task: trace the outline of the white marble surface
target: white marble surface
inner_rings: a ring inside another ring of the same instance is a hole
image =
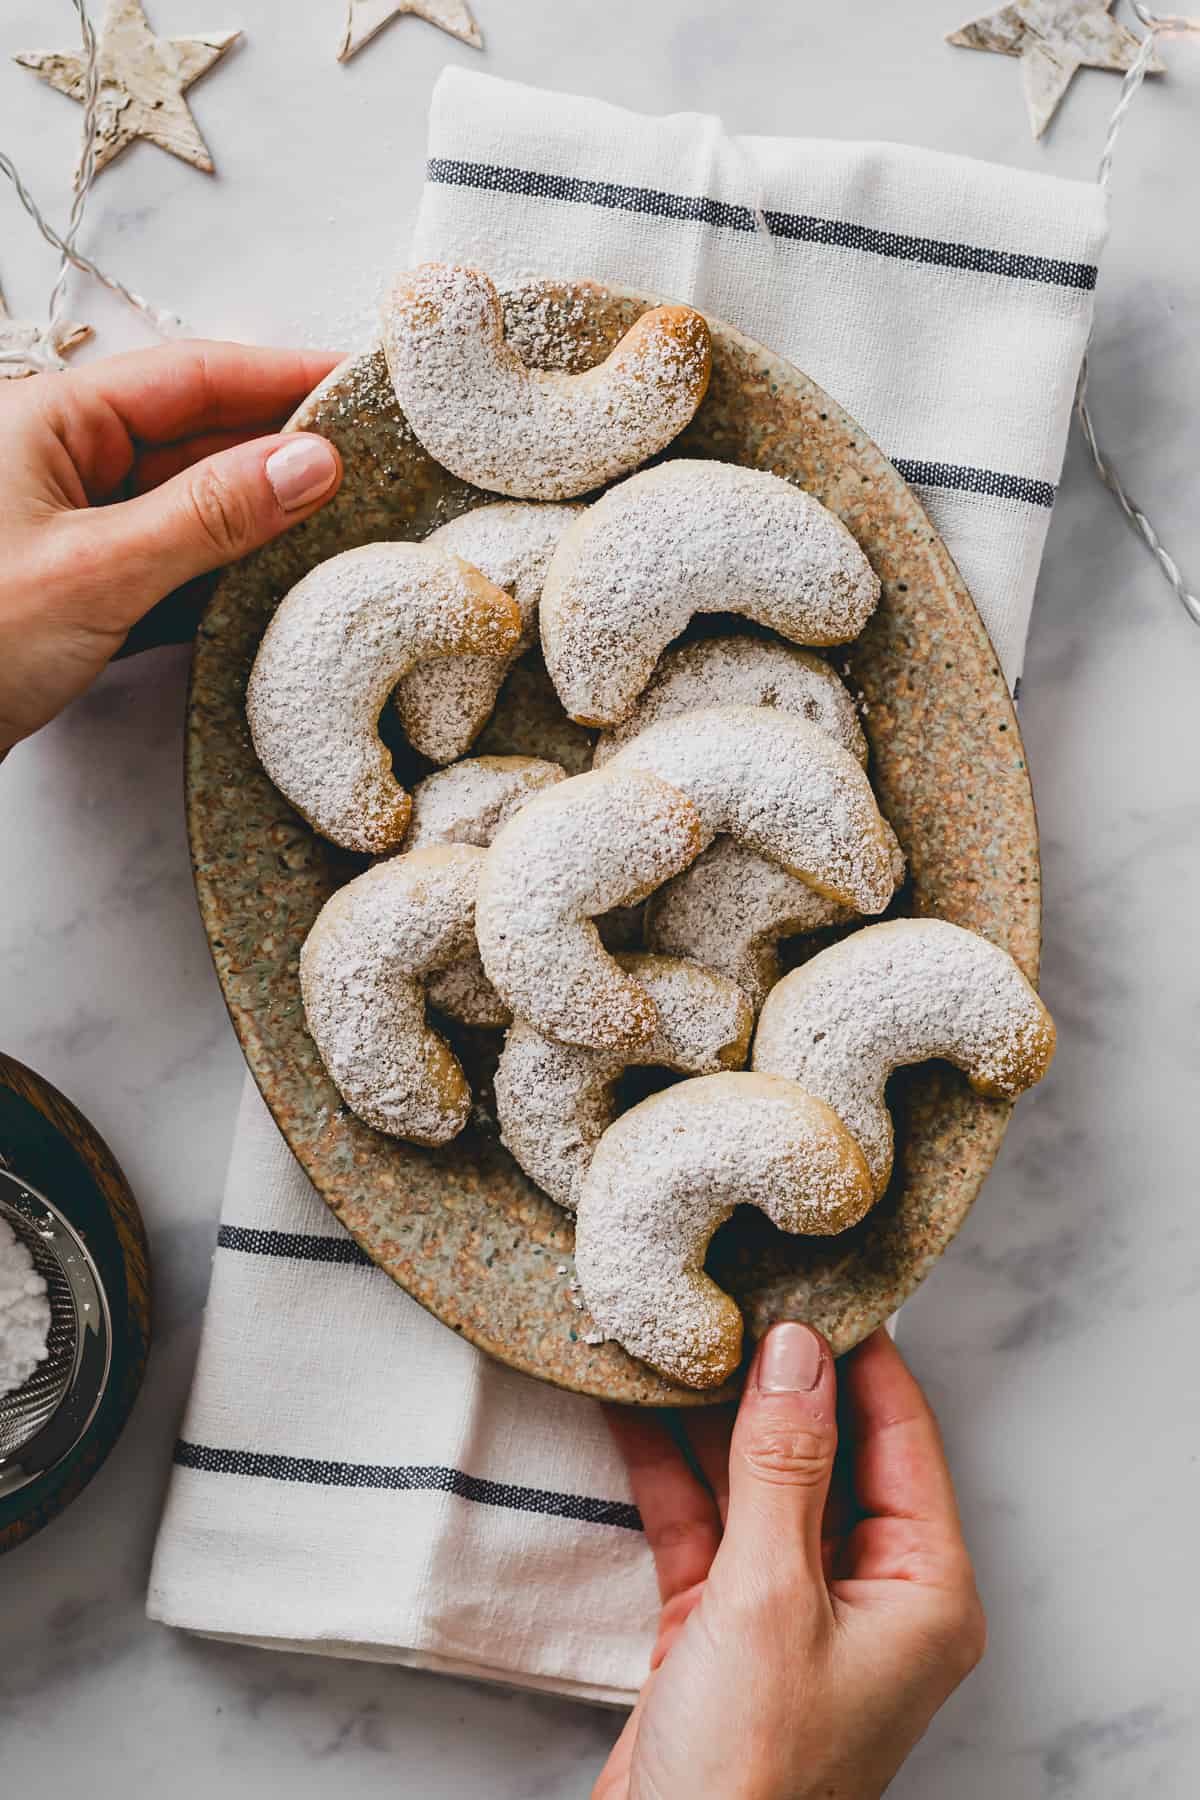
[[[1200,1790],[1196,1607],[1197,1422],[1193,1331],[1200,1309],[1200,1230],[1189,1119],[1195,1117],[1200,823],[1195,726],[1200,644],[1073,446],[1050,533],[1023,690],[1023,717],[1043,823],[1047,892],[1045,991],[1062,1033],[1053,1076],[1021,1109],[998,1168],[960,1241],[905,1315],[905,1344],[940,1409],[993,1629],[988,1660],[942,1715],[893,1790],[902,1800],[1183,1799]],[[110,1138],[138,1191],[152,1235],[158,1282],[157,1343],[143,1400],[116,1454],[76,1509],[0,1566],[0,1765],[10,1794],[85,1784],[92,1793],[318,1797],[334,1783],[355,1796],[585,1797],[614,1727],[606,1715],[401,1671],[189,1642],[144,1622],[142,1599],[152,1533],[193,1354],[241,1068],[193,906],[179,794],[185,652],[169,649],[124,666],[0,771],[0,1043],[66,1089]],[[967,0],[846,0],[834,9],[757,0],[476,1],[490,47],[482,60],[415,20],[399,21],[348,69],[334,63],[340,0],[148,0],[160,30],[245,26],[248,40],[193,96],[221,173],[214,182],[142,145],[104,176],[85,235],[89,247],[200,330],[282,342],[361,342],[377,283],[405,239],[420,180],[426,96],[447,58],[649,109],[710,108],[734,129],[898,138],[1077,176],[1090,173],[1118,84],[1097,72],[1078,78],[1044,146],[1028,141],[1016,65],[943,47]],[[1183,43],[1168,47],[1172,73],[1143,96],[1118,159],[1113,233],[1100,290],[1094,385],[1097,416],[1194,578],[1200,569],[1194,478],[1200,370],[1194,351],[1200,267],[1182,170],[1195,164],[1200,57]],[[0,137],[46,200],[62,211],[78,113],[7,61],[9,51],[71,41],[66,0],[6,0],[0,18]],[[0,275],[14,309],[44,305],[53,265],[6,191],[0,193]],[[122,310],[84,289],[75,304],[112,350],[142,338]]]

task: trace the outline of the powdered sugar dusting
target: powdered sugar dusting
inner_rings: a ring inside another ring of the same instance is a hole
[[[656,1028],[649,1041],[627,1052],[596,1050],[556,1043],[520,1019],[510,1029],[495,1077],[495,1094],[502,1141],[533,1181],[562,1206],[573,1211],[595,1146],[617,1114],[616,1081],[630,1064],[658,1066],[695,1075],[742,1067],[747,1054],[754,1017],[745,996],[732,982],[697,965],[671,958],[634,954],[617,957],[620,966],[648,992],[657,1010]]]
[[[941,1056],[959,1065],[981,1092],[1013,1098],[1044,1075],[1054,1051],[1054,1026],[1044,1006],[1009,954],[976,934],[941,919],[894,920],[864,929],[827,949],[783,979],[768,996],[758,1026],[752,1063],[756,1070],[792,1078],[833,1106],[865,1153],[877,1194],[885,1189],[893,1162],[893,1129],[884,1094],[886,1078],[898,1066]]]
[[[396,1136],[431,1145],[447,1142],[461,1130],[470,1112],[471,1092],[459,1063],[443,1040],[426,1025],[422,977],[473,954],[476,887],[485,852],[473,847],[454,845],[427,849],[379,863],[336,892],[318,915],[300,954],[300,982],[308,1027],[326,1068],[349,1108],[368,1124]]]
[[[756,1011],[780,977],[779,940],[851,920],[855,914],[731,837],[718,837],[693,865],[658,891],[647,904],[645,931],[647,947],[663,955],[689,957],[731,978],[747,995]]]
[[[696,613],[728,612],[750,617],[798,644],[827,645],[856,637],[878,602],[880,585],[854,538],[840,521],[811,496],[772,473],[714,461],[673,460],[621,482],[576,520],[559,542],[543,589],[540,630],[547,666],[568,714],[586,724],[615,725],[625,719],[648,682],[660,655]]]
[[[474,509],[442,525],[424,540],[425,548],[462,558],[514,598],[521,614],[521,636],[509,656],[497,659],[469,656],[418,663],[396,688],[395,703],[408,740],[419,753],[438,763],[448,763],[465,754],[491,714],[504,678],[516,657],[538,641],[537,615],[542,586],[554,547],[579,507],[506,502]]]
[[[526,757],[478,757],[464,760],[425,778],[413,790],[411,819],[405,842],[406,852],[435,844],[462,843],[485,847],[490,845],[502,825],[534,794],[565,779],[563,770],[557,763]]]
[[[598,738],[593,765],[600,768],[635,735],[661,719],[718,706],[739,705],[772,707],[794,715],[820,728],[866,766],[867,748],[853,699],[833,669],[814,654],[775,640],[730,637],[701,640],[668,650],[659,661],[650,682],[627,719]]]
[[[855,758],[814,725],[777,710],[758,707],[722,707],[664,719],[641,732],[612,759],[603,772],[642,767],[678,788],[695,805],[709,834],[726,833],[775,861],[831,899],[871,915],[883,910],[895,890],[896,837],[879,813],[867,776]]]
[[[507,655],[518,642],[520,623],[515,601],[462,561],[406,542],[371,544],[342,553],[319,565],[286,594],[261,639],[247,689],[247,716],[258,757],[274,784],[317,830],[343,847],[376,854],[398,846],[411,808],[376,729],[380,713],[395,682],[422,658],[464,654]]]
[[[480,951],[487,975],[516,1016],[528,1019],[545,1035],[599,1049],[630,1048],[651,1038],[656,1020],[654,1004],[641,985],[625,973],[603,947],[592,919],[614,907],[635,904],[694,859],[705,840],[695,809],[681,793],[654,776],[632,768],[581,775],[538,793],[502,829],[488,853],[480,883],[476,922]]]
[[[529,368],[503,335],[503,315],[495,287],[481,271],[427,263],[399,278],[383,313],[383,343],[397,398],[419,439],[433,457],[458,476],[490,491],[531,499],[556,500],[582,494],[625,473],[665,447],[691,419],[707,387],[711,354],[708,330],[701,316],[687,307],[657,307],[642,315],[606,360],[583,374]]]
[[[426,1002],[429,1006],[458,1022],[470,1026],[486,1028],[504,1027],[511,1023],[512,1015],[486,977],[478,953],[474,952],[442,969],[429,973],[425,983]]]
[[[0,1218],[0,1399],[23,1385],[47,1357],[51,1315],[45,1279],[37,1272],[30,1250],[18,1238],[6,1220]]]
[[[576,1231],[576,1265],[585,1299],[599,1328],[676,1382],[699,1388],[715,1386],[733,1374],[740,1360],[743,1326],[738,1306],[703,1273],[704,1255],[712,1235],[739,1203],[758,1207],[783,1230],[826,1235],[844,1230],[864,1215],[873,1200],[868,1172],[858,1148],[829,1108],[790,1081],[753,1074],[719,1074],[682,1082],[631,1109],[605,1132],[581,1188]]]

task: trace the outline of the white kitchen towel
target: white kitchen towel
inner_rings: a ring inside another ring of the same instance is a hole
[[[226,1190],[200,1356],[151,1573],[150,1614],[184,1628],[278,1647],[405,1662],[600,1700],[629,1702],[645,1671],[656,1611],[652,1567],[623,1471],[596,1406],[510,1373],[437,1324],[369,1263],[319,1201],[248,1084]],[[1013,686],[1019,675],[1034,582],[1064,448],[1075,378],[1088,331],[1105,208],[1096,188],[894,146],[725,137],[717,120],[692,114],[655,119],[450,70],[433,98],[429,169],[411,257],[468,260],[508,283],[531,274],[598,278],[693,302],[791,357],[846,406],[916,486],[970,584]]]
[[[627,1481],[597,1405],[535,1383],[484,1357],[407,1297],[359,1251],[304,1177],[248,1078],[235,1134],[200,1353],[150,1577],[149,1614],[171,1625],[282,1648],[405,1662],[597,1699],[628,1701],[644,1674],[655,1614],[655,1583]]]

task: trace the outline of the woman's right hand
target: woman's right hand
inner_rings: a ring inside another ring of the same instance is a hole
[[[886,1333],[878,1332],[836,1368],[825,1341],[803,1324],[781,1324],[763,1339],[735,1419],[726,1408],[690,1415],[688,1436],[706,1482],[696,1479],[666,1427],[652,1414],[612,1408],[609,1420],[626,1459],[656,1564],[663,1607],[650,1677],[594,1791],[594,1800],[877,1800],[941,1705],[981,1658],[986,1629],[936,1422],[917,1383]],[[837,1465],[839,1377],[842,1439]]]

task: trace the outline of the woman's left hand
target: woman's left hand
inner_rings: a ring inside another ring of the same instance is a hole
[[[986,1630],[937,1424],[922,1391],[885,1331],[878,1331],[835,1368],[826,1342],[801,1323],[776,1324],[759,1346],[737,1413],[717,1407],[685,1414],[693,1467],[663,1422],[634,1408],[610,1410],[655,1560],[662,1602],[659,1634],[641,1696],[595,1787],[593,1800],[877,1800],[940,1706],[980,1659]]]
[[[338,454],[324,439],[310,434],[279,434],[278,427],[339,360],[332,355],[188,342],[126,355],[71,371],[0,383],[0,756],[78,696],[125,643],[131,629],[172,592],[263,544],[319,509],[335,492],[342,474]]]

